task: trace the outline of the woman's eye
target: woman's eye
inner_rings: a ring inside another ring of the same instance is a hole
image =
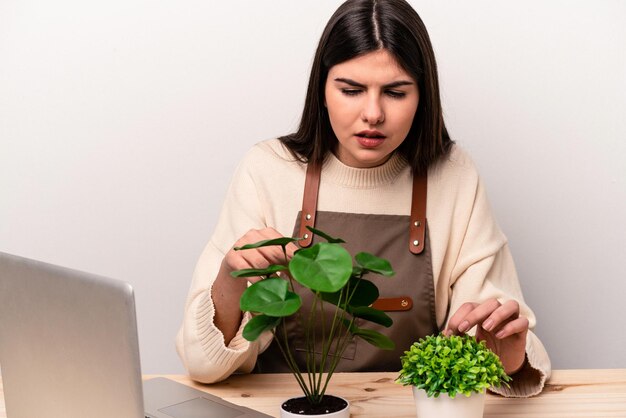
[[[344,95],[351,96],[355,96],[361,93],[361,90],[357,89],[347,89],[343,88],[345,89],[341,89],[341,91]]]
[[[389,90],[385,92],[389,97],[396,98],[402,98],[406,96],[406,94],[405,93],[400,91]]]

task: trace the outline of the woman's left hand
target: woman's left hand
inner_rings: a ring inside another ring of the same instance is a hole
[[[526,339],[530,323],[526,317],[520,316],[519,303],[513,300],[501,303],[496,299],[490,299],[480,304],[469,302],[462,305],[449,320],[445,334],[448,335],[464,333],[476,325],[476,337],[478,341],[485,340],[487,347],[499,356],[507,374],[511,375],[521,369],[525,360],[525,353]]]

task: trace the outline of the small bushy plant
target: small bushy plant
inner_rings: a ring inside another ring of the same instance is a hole
[[[406,385],[411,385],[424,390],[429,397],[437,397],[442,393],[447,393],[452,399],[459,393],[469,396],[473,393],[480,393],[490,387],[499,387],[503,382],[506,386],[511,379],[506,373],[497,355],[487,348],[484,341],[479,342],[472,336],[468,335],[448,337],[442,334],[435,336],[428,336],[414,343],[410,348],[401,358],[402,366],[397,382]]]

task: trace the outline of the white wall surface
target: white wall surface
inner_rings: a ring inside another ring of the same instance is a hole
[[[298,123],[314,48],[325,23],[341,1],[189,1],[110,0],[106,2],[19,0],[0,1],[0,250],[128,281],[136,288],[143,368],[146,373],[183,373],[173,346],[194,264],[214,226],[229,179],[240,157],[257,141],[293,131]],[[439,62],[446,119],[453,137],[472,154],[486,182],[498,220],[510,240],[526,297],[540,319],[537,331],[547,347],[556,368],[626,367],[623,296],[626,292],[626,25],[626,1],[414,1],[429,30]]]

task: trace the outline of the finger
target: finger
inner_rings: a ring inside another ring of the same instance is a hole
[[[246,252],[248,251],[237,251],[231,250],[225,257],[224,261],[231,272],[246,269],[263,269],[269,266],[269,262],[260,252],[256,251]],[[259,276],[258,276],[244,278],[251,283],[255,283],[263,278]]]
[[[449,319],[447,328],[444,333],[448,336],[455,334],[459,334],[459,326],[465,319],[468,314],[475,309],[478,304],[470,302],[467,302],[460,306],[458,310],[454,313],[450,319]]]
[[[273,264],[286,264],[285,254],[280,246],[271,246],[247,249],[243,250],[234,250],[236,248],[261,241],[283,237],[280,233],[272,228],[258,229],[251,229],[239,239],[227,254],[225,258],[227,265],[231,270],[252,269],[264,269]],[[253,283],[259,281],[262,277],[247,278],[249,282]]]
[[[524,317],[518,317],[518,318],[508,322],[495,334],[496,338],[503,339],[511,336],[515,334],[522,334],[527,332],[529,328],[529,322],[528,318]]]
[[[263,266],[263,268],[270,264],[277,264],[284,265],[287,261],[281,247],[261,247],[261,248],[246,250],[241,254],[245,257],[252,258],[259,261]]]
[[[484,320],[481,325],[484,330],[488,331],[492,331],[500,327],[508,321],[516,319],[519,317],[519,303],[514,300],[508,300],[489,315],[489,317]]]
[[[284,264],[285,262],[285,252],[288,260],[290,260],[299,247],[293,243],[288,243],[285,247],[285,251],[279,246],[265,247],[261,247],[265,249],[270,248],[274,250],[272,254],[275,258],[278,254],[280,259],[276,259],[272,262]],[[266,237],[265,239],[269,239],[280,238],[284,236],[275,229],[271,227],[261,231]]]
[[[469,330],[479,323],[481,323],[488,317],[497,309],[500,307],[500,302],[496,299],[489,299],[482,303],[477,306],[463,318],[458,326],[458,331],[462,333]]]
[[[297,248],[292,243],[292,246],[287,245],[284,252],[282,246],[277,245],[262,247],[256,249],[244,250],[245,251],[252,252],[257,251],[261,253],[270,264],[284,264],[289,260]],[[263,240],[268,240],[284,237],[278,231],[271,227],[258,230],[254,230],[250,231],[250,235],[254,238],[252,242],[257,242]]]
[[[244,258],[241,254],[235,251],[229,251],[224,258],[224,262],[229,272],[245,269],[251,268],[250,262]]]
[[[264,255],[263,253],[259,251],[254,250],[246,251],[241,252],[240,257],[244,260],[248,267],[245,268],[258,269],[264,269],[268,267],[271,263]]]
[[[255,251],[251,250],[237,250],[235,249],[249,244],[260,241],[262,238],[258,231],[254,230],[250,230],[234,243],[233,247],[226,253],[224,261],[231,272],[237,270],[253,268],[260,268],[259,266],[263,264],[256,260],[254,255]]]

